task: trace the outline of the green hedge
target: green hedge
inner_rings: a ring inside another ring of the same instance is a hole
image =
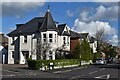
[[[69,59],[55,60],[33,60],[29,59],[27,60],[28,62],[28,67],[32,69],[38,69],[46,66],[49,67],[49,64],[52,63],[55,65],[53,66],[61,66],[62,67],[70,65],[79,65],[80,64],[80,60],[78,59]]]

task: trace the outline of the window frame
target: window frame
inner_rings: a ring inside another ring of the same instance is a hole
[[[28,35],[24,36],[24,43],[27,43],[27,36]]]
[[[53,41],[53,34],[51,32],[49,35],[49,42],[52,43]],[[51,34],[51,38],[50,36]]]
[[[15,54],[15,53],[16,52],[12,51],[12,56],[11,56],[14,60]]]
[[[46,38],[47,36],[45,32],[43,35],[43,42],[46,42]],[[44,37],[44,35],[45,35],[45,36]]]

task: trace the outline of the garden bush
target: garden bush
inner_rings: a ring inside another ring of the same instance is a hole
[[[49,67],[49,64],[52,63],[53,63],[55,68],[55,66],[60,67],[58,66],[62,67],[70,65],[79,65],[80,64],[80,60],[78,59],[69,59],[55,60],[35,60],[30,59],[26,60],[28,61],[28,67],[32,69],[36,69],[36,70],[46,66]]]

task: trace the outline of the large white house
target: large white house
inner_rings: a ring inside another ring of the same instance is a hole
[[[35,60],[37,59],[36,48],[37,43],[40,39],[41,44],[47,43],[50,44],[51,47],[50,50],[46,51],[47,52],[41,51],[43,55],[41,55],[40,59],[51,60],[49,59],[55,60],[55,53],[56,49],[61,48],[64,44],[64,49],[68,51],[70,50],[70,34],[69,30],[70,30],[67,24],[59,24],[58,22],[54,21],[51,14],[49,9],[48,9],[44,17],[36,17],[31,20],[28,22],[24,24],[19,24],[15,25],[18,27],[16,29],[8,34],[9,38],[8,47],[8,64],[13,64],[17,63],[21,64],[25,64],[27,58],[31,58]],[[45,46],[44,44],[43,46]]]

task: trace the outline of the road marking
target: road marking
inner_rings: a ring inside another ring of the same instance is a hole
[[[98,72],[99,71],[95,71],[93,72],[88,73],[91,74]]]
[[[14,74],[11,74],[7,75],[1,75],[4,77],[11,77],[16,76]]]
[[[99,70],[101,71],[106,69],[107,68],[103,68],[101,69]]]
[[[77,76],[73,77],[71,77],[68,79],[73,79],[81,77],[82,76]]]
[[[76,68],[68,70],[62,71],[56,71],[52,73],[63,73],[72,71],[80,69],[86,68],[88,67],[79,67],[81,68]]]
[[[109,79],[110,78],[110,74],[106,75],[103,75],[96,77],[93,78],[105,79]]]
[[[20,72],[16,72],[11,70],[3,70],[3,71],[15,73],[19,73]]]

